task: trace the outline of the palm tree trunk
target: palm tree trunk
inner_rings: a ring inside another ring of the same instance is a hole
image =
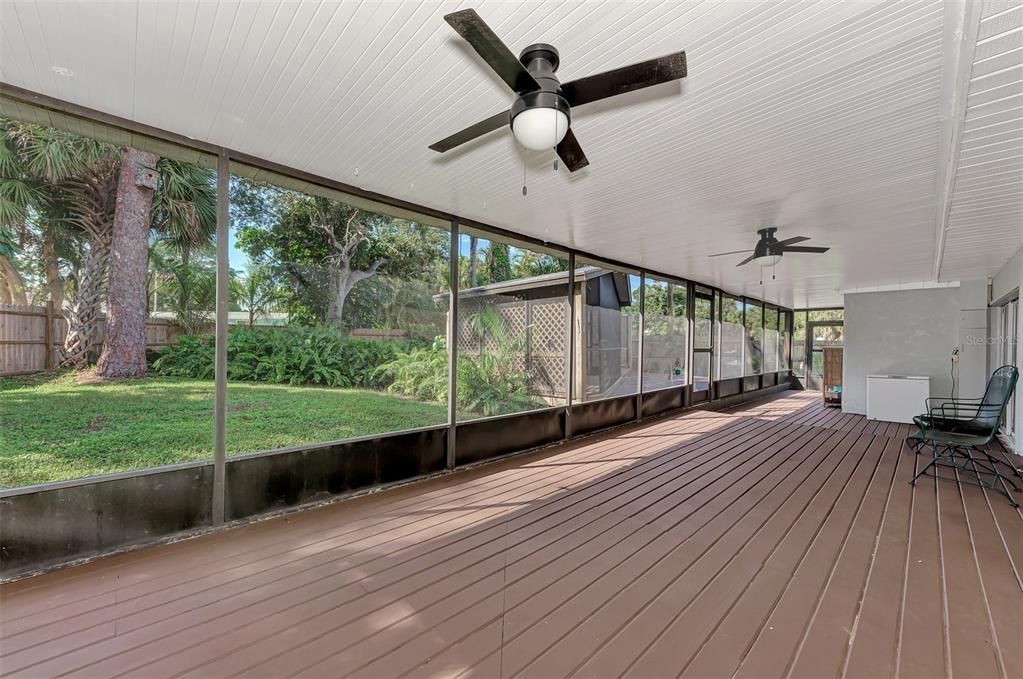
[[[0,255],[0,303],[16,305],[27,305],[27,297],[25,293],[24,283],[19,273],[5,256]]]
[[[74,300],[68,314],[68,330],[64,343],[61,366],[83,368],[93,360],[98,343],[100,309],[106,285],[112,237],[112,222],[116,197],[117,157],[111,156],[96,164],[92,171],[67,183],[64,187],[74,208],[75,220],[88,236],[88,249],[80,268]]]
[[[80,271],[74,302],[68,311],[68,331],[65,339],[61,364],[65,367],[82,368],[90,363],[98,344],[99,314],[104,286],[109,265],[110,247],[110,231],[95,234],[91,240]]]
[[[469,269],[469,276],[468,287],[476,287],[478,265],[478,238],[475,236],[470,236]]]
[[[108,292],[109,311],[102,354],[97,364],[97,373],[104,377],[143,377],[147,370],[145,351],[146,301],[146,281],[150,217],[155,184],[157,155],[128,147],[124,151],[119,171],[117,195],[114,217],[112,252]]]
[[[188,311],[190,302],[190,291],[188,285],[182,285],[179,294],[179,308]],[[190,246],[186,243],[182,243],[180,249],[180,254],[183,267],[187,270],[190,264]]]
[[[53,234],[51,228],[44,228],[42,251],[46,273],[49,300],[53,302],[55,309],[60,310],[63,306],[64,296],[63,283],[61,279]]]

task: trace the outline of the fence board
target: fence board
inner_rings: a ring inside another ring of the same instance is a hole
[[[0,376],[30,373],[47,369],[47,307],[23,305],[0,305]],[[159,318],[149,318],[146,327],[146,349],[159,349],[173,344],[185,331],[173,321]],[[66,317],[58,311],[52,316],[50,355],[53,366],[59,364],[60,352],[68,327]],[[105,320],[101,315],[98,335],[101,342],[105,331]]]

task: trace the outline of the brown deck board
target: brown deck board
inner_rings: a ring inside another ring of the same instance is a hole
[[[383,677],[734,676],[764,677],[1023,676],[1023,517],[1000,494],[929,477],[910,487],[913,466],[924,462],[901,444],[910,426],[876,421],[822,406],[818,394],[792,392],[721,413],[696,411],[623,429],[464,472],[168,545],[142,549],[0,587],[0,674],[7,676]]]

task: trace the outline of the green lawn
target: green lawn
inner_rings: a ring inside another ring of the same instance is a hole
[[[80,383],[77,374],[39,374],[23,378],[0,378],[0,487],[12,487],[195,460],[212,458],[214,383],[172,378],[153,378],[97,384]],[[378,392],[310,387],[295,387],[231,382],[228,388],[227,445],[228,455],[441,424],[447,421],[444,404],[421,403]]]

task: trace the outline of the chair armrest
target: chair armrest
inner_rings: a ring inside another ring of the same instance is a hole
[[[982,406],[982,399],[955,398],[945,397],[932,397],[925,399],[925,406],[930,417],[952,421],[961,420],[968,420],[977,417]]]

